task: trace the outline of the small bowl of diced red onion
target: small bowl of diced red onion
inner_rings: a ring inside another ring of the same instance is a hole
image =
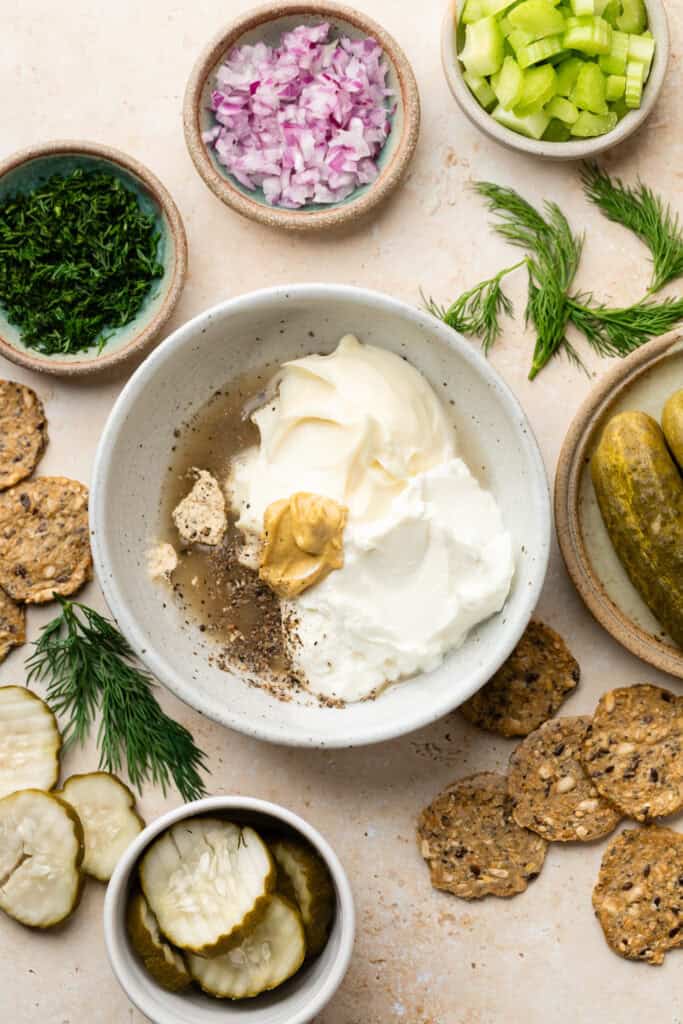
[[[185,137],[192,160],[205,183],[224,203],[243,215],[270,226],[300,231],[335,227],[365,215],[387,197],[401,181],[416,146],[420,120],[419,96],[413,70],[399,45],[378,24],[352,8],[316,0],[310,3],[282,2],[248,12],[235,21],[209,44],[193,68],[184,99]]]
[[[626,139],[642,126],[657,101],[666,74],[670,47],[667,17],[662,0],[451,0],[442,25],[442,63],[451,92],[468,118],[492,138],[510,147],[550,159],[589,159]]]

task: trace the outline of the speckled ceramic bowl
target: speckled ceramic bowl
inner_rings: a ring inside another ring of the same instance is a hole
[[[108,885],[104,909],[104,931],[107,950],[114,973],[128,997],[152,1024],[214,1024],[247,1020],[251,1024],[305,1024],[315,1019],[334,994],[346,974],[353,948],[355,932],[355,916],[353,898],[345,871],[331,847],[316,829],[294,813],[279,805],[243,796],[217,796],[186,804],[163,815],[147,827],[125,851]],[[195,989],[180,993],[168,993],[152,979],[132,949],[126,930],[126,909],[134,884],[136,864],[154,838],[179,821],[189,820],[198,815],[224,816],[240,823],[304,838],[325,861],[333,882],[336,896],[334,917],[328,942],[319,956],[306,962],[292,978],[279,988],[256,998],[234,1002],[210,998]]]
[[[436,318],[386,295],[341,285],[298,285],[271,288],[221,303],[177,330],[148,357],[122,391],[101,437],[93,473],[90,509],[95,567],[109,607],[132,646],[155,675],[181,699],[218,722],[267,741],[300,746],[353,746],[386,740],[428,724],[454,709],[488,680],[516,645],[535,607],[546,572],[551,524],[550,503],[543,463],[529,423],[512,393],[476,349]],[[176,431],[218,388],[246,373],[312,353],[329,353],[347,332],[354,330],[362,341],[386,348],[410,360],[430,381],[453,420],[460,450],[483,484],[496,496],[514,545],[516,568],[512,589],[503,610],[472,631],[462,648],[452,652],[438,669],[392,686],[375,699],[338,708],[321,706],[310,695],[292,693],[286,703],[236,673],[223,671],[216,663],[216,646],[174,601],[166,586],[149,578],[146,555],[161,531],[160,499]]]
[[[163,277],[154,282],[141,309],[131,322],[113,332],[100,353],[97,348],[71,355],[48,356],[22,345],[19,328],[9,323],[0,305],[0,353],[12,361],[36,371],[73,376],[93,373],[119,364],[150,347],[172,314],[183,288],[187,263],[187,242],[180,214],[171,196],[159,180],[138,161],[108,146],[78,141],[57,141],[38,146],[16,153],[0,165],[0,199],[18,192],[30,191],[55,174],[65,175],[80,167],[88,171],[105,170],[120,179],[126,187],[135,193],[143,210],[154,217],[160,237],[157,256],[164,267]]]
[[[372,210],[397,187],[407,168],[417,143],[420,121],[420,104],[417,86],[411,66],[395,40],[374,21],[357,10],[322,0],[304,2],[286,1],[255,9],[242,15],[211,41],[196,63],[186,89],[183,112],[186,141],[191,157],[201,177],[218,198],[239,213],[267,225],[294,231],[318,230],[346,224]],[[216,124],[209,106],[215,72],[235,46],[263,41],[276,46],[283,33],[300,25],[316,25],[328,21],[334,35],[344,34],[353,37],[371,36],[380,43],[389,66],[388,86],[395,91],[392,100],[396,105],[390,134],[378,159],[380,173],[373,183],[358,188],[342,202],[327,205],[313,204],[299,210],[290,210],[270,205],[265,199],[262,190],[250,191],[233,178],[202,140],[202,132]]]
[[[462,66],[457,56],[460,39],[457,13],[465,0],[450,0],[442,23],[441,46],[442,65],[450,89],[457,102],[470,121],[491,138],[510,148],[551,160],[569,160],[590,159],[624,141],[642,126],[652,111],[661,91],[667,70],[670,52],[670,40],[666,10],[662,0],[646,0],[649,17],[649,26],[657,42],[651,73],[644,89],[642,107],[628,113],[611,132],[596,138],[571,140],[564,142],[537,141],[521,135],[499,124],[480,106],[463,79]]]

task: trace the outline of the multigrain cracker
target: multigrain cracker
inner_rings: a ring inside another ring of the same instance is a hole
[[[599,702],[582,748],[582,760],[587,773],[599,792],[627,815],[644,822],[659,816],[672,814],[683,806],[683,700],[667,690],[655,686],[643,684],[613,690],[605,694]]]
[[[30,603],[44,603],[59,595],[66,596],[75,592],[91,575],[92,563],[88,531],[88,489],[81,483],[62,477],[39,477],[0,493],[0,585],[14,600]]]
[[[471,724],[506,737],[525,736],[554,715],[577,685],[580,677],[579,665],[569,651],[562,637],[544,623],[532,620],[512,654],[488,683],[461,707],[462,714]]]
[[[529,881],[538,875],[544,862],[547,846],[546,842],[534,833],[517,825],[512,817],[512,801],[507,792],[507,781],[503,775],[485,772],[461,779],[445,789],[420,815],[417,830],[421,854],[428,863],[433,886],[467,900],[477,899],[489,895],[508,897],[524,891]]]
[[[12,648],[21,645],[25,642],[25,609],[17,604],[0,587],[0,663],[4,660]]]
[[[15,382],[0,380],[0,491],[8,488],[31,475],[41,456],[47,443],[47,426],[42,403],[31,388]]]
[[[592,902],[608,944],[619,956],[656,965],[661,964],[667,951],[683,944],[683,835],[666,828],[651,826],[643,829],[625,830],[612,840],[604,854],[597,882],[593,891]]]
[[[508,777],[508,790],[514,802],[513,816],[518,825],[533,830],[549,841],[590,841],[609,834],[619,822],[621,814],[599,794],[585,772],[580,759],[581,748],[591,721],[590,716],[560,718],[546,722],[522,741],[511,756]]]

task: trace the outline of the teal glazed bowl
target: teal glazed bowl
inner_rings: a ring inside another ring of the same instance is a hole
[[[143,211],[154,217],[159,237],[158,258],[164,269],[163,277],[154,281],[140,310],[131,322],[113,331],[101,350],[97,347],[70,355],[46,355],[23,345],[19,328],[9,322],[0,304],[0,354],[15,363],[37,371],[70,376],[89,374],[120,364],[135,354],[140,355],[151,346],[172,314],[183,288],[187,265],[187,241],[180,213],[168,191],[151,172],[136,160],[110,147],[89,142],[57,141],[19,151],[0,165],[0,201],[13,194],[31,191],[56,174],[66,175],[79,168],[89,171],[106,171],[122,181],[125,187],[134,192]]]
[[[394,39],[375,22],[357,10],[322,0],[312,2],[284,1],[247,12],[232,23],[211,41],[194,66],[185,93],[183,116],[186,142],[197,171],[214,194],[238,213],[269,226],[300,232],[334,227],[352,222],[372,210],[397,188],[406,170],[417,144],[420,122],[420,102],[415,76],[405,55]],[[210,103],[216,72],[232,50],[242,45],[262,42],[276,46],[282,35],[300,25],[315,26],[324,22],[331,24],[331,39],[343,34],[352,38],[370,36],[380,44],[388,65],[387,85],[393,91],[392,102],[395,106],[390,134],[378,158],[379,175],[371,184],[360,186],[346,199],[330,204],[311,204],[295,210],[274,206],[267,202],[261,189],[251,191],[238,182],[218,160],[203,140],[202,133],[216,125]]]

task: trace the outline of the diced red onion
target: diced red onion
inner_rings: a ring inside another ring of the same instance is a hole
[[[387,65],[380,46],[373,38],[328,40],[330,24],[316,26],[300,26],[282,36],[277,49],[262,43],[235,48],[218,71],[210,104],[217,124],[202,134],[205,143],[214,149],[217,159],[249,191],[261,187],[268,203],[294,209],[313,203],[335,203],[349,196],[358,186],[371,183],[378,175],[377,159],[391,130],[390,90],[386,85]]]

